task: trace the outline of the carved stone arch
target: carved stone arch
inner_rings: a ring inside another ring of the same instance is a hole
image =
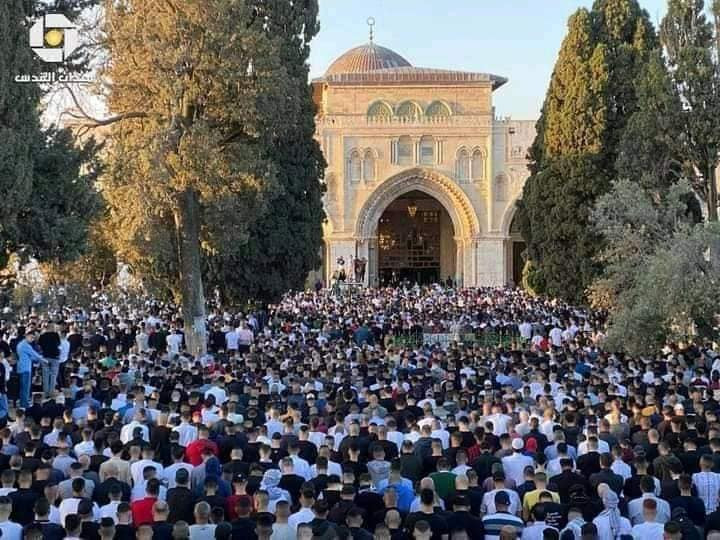
[[[452,115],[452,110],[450,106],[445,101],[441,100],[435,100],[429,104],[425,111],[426,117],[448,117]]]
[[[383,100],[377,100],[372,102],[368,108],[367,113],[368,118],[377,119],[390,120],[393,115],[393,108],[387,101]]]
[[[406,193],[416,190],[421,191],[437,199],[447,211],[452,221],[456,237],[470,239],[476,237],[481,231],[479,221],[471,202],[465,193],[452,180],[437,172],[423,168],[413,168],[398,174],[386,180],[372,193],[359,212],[356,223],[355,233],[357,238],[370,238],[375,235],[378,221],[388,206],[396,199]]]
[[[424,111],[418,102],[411,100],[405,100],[398,104],[395,113],[396,117],[403,119],[407,121],[412,121],[420,119],[424,115]]]

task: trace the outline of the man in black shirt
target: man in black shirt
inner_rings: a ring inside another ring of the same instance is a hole
[[[463,495],[454,497],[453,502],[453,513],[449,514],[446,520],[448,526],[451,531],[458,530],[466,530],[469,540],[483,540],[485,535],[482,521],[479,517],[475,516],[470,513],[470,504],[468,499]]]
[[[420,511],[409,514],[405,522],[407,531],[413,531],[417,522],[424,521],[428,523],[432,532],[431,540],[442,540],[444,535],[449,535],[449,528],[446,520],[435,512],[434,505],[435,494],[431,489],[425,488],[420,491]]]
[[[677,508],[684,508],[688,516],[696,526],[701,528],[705,526],[706,518],[706,511],[704,502],[701,498],[692,495],[692,478],[688,475],[682,475],[678,480],[678,487],[680,491],[680,495],[670,500],[670,507],[672,512]]]
[[[281,459],[282,476],[278,485],[281,489],[286,490],[291,496],[293,504],[299,504],[300,491],[305,481],[304,477],[297,475],[294,471],[294,467],[292,459],[288,457]]]
[[[63,527],[58,524],[49,522],[50,506],[48,500],[43,497],[37,500],[34,507],[35,517],[34,524],[38,525],[42,532],[44,540],[62,540],[65,536],[65,531]]]
[[[167,502],[159,500],[153,505],[153,523],[152,527],[153,531],[153,540],[172,540],[173,536],[172,535],[173,525],[168,522],[169,512],[169,508]]]
[[[191,523],[193,518],[193,512],[195,499],[189,488],[190,477],[187,469],[181,468],[176,471],[175,476],[176,487],[168,489],[166,499],[170,509],[168,519],[169,522],[174,523],[179,520],[182,520]]]
[[[363,523],[363,517],[362,510],[357,507],[352,507],[347,513],[345,520],[350,532],[351,538],[354,540],[372,540],[373,536],[370,532],[362,527]]]
[[[61,343],[60,336],[56,330],[54,323],[48,323],[43,332],[38,339],[38,344],[41,349],[44,360],[42,364],[42,376],[43,390],[45,397],[49,397],[56,388],[60,362],[60,347]]]
[[[18,489],[8,494],[8,496],[12,502],[12,507],[11,520],[16,522],[23,526],[32,522],[34,518],[34,505],[39,496],[32,488],[33,476],[32,472],[27,470],[21,470],[18,477]]]
[[[83,499],[78,503],[77,512],[78,517],[81,519],[81,532],[80,537],[84,540],[100,540],[99,531],[99,524],[94,521],[93,510],[93,503],[88,499]]]

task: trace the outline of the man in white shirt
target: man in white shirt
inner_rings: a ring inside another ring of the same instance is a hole
[[[178,355],[182,347],[183,337],[179,329],[174,328],[170,334],[166,337],[167,351],[170,356]]]
[[[168,488],[169,489],[176,487],[176,475],[178,470],[183,469],[187,471],[189,477],[191,477],[194,468],[191,464],[184,462],[184,447],[180,446],[177,446],[172,449],[172,455],[173,463],[164,469],[163,473],[163,477]]]
[[[21,540],[23,536],[23,528],[20,524],[10,521],[10,515],[12,511],[12,504],[10,500],[7,496],[2,496],[0,499],[0,529],[2,540]]]
[[[293,461],[293,467],[294,473],[308,481],[312,479],[312,472],[309,463],[304,459],[299,456],[299,448],[296,441],[292,441],[288,447],[289,458]]]
[[[143,440],[150,443],[149,433],[149,429],[145,423],[146,417],[144,409],[138,409],[135,413],[133,421],[127,424],[121,429],[120,440],[125,444],[126,444],[135,437],[135,430],[136,428],[140,430],[140,434]]]
[[[237,352],[238,348],[239,341],[239,336],[237,330],[233,328],[225,334],[226,346],[229,354],[233,354]]]
[[[211,510],[210,505],[206,502],[203,501],[196,504],[194,509],[195,523],[189,527],[190,531],[190,540],[214,540],[215,536],[215,531],[216,525],[210,523],[210,514]]]
[[[554,325],[552,329],[551,329],[549,333],[549,337],[551,344],[555,347],[562,347],[562,337],[563,331],[557,326],[559,325]]]
[[[502,407],[498,404],[494,404],[491,410],[492,414],[487,417],[488,421],[492,422],[493,426],[493,434],[498,437],[507,433],[507,427],[512,418],[502,412]]]
[[[532,513],[534,520],[531,524],[527,525],[522,531],[522,540],[541,540],[545,539],[544,532],[548,529],[556,531],[559,536],[559,531],[545,522],[546,514],[545,510],[542,504],[538,504],[533,507]]]
[[[190,423],[192,419],[190,412],[186,410],[181,417],[181,423],[173,428],[173,431],[179,432],[179,437],[178,444],[184,448],[197,439],[198,433],[197,428]]]
[[[239,330],[237,331],[238,337],[238,350],[242,353],[248,352],[254,340],[254,333],[246,323],[242,323]]]
[[[315,515],[312,510],[312,506],[314,503],[314,491],[310,489],[303,489],[301,493],[300,500],[301,508],[296,512],[290,515],[288,519],[288,523],[295,533],[299,525],[303,523],[308,523],[314,519]]]
[[[515,438],[512,442],[513,454],[502,458],[502,463],[506,476],[514,481],[517,486],[521,485],[524,481],[524,472],[526,466],[534,467],[534,459],[521,453],[524,446],[523,440],[519,438]]]
[[[508,505],[506,511],[516,516],[519,516],[522,508],[522,504],[518,494],[515,490],[505,489],[506,474],[502,471],[498,471],[492,474],[494,489],[485,493],[482,500],[480,510],[483,515],[488,514],[494,514],[498,511],[495,504],[495,500],[496,496],[499,492],[503,492],[507,494]]]
[[[130,470],[133,481],[133,485],[139,485],[145,478],[144,471],[146,467],[150,467],[154,468],[156,472],[155,477],[159,478],[163,478],[163,466],[154,460],[154,449],[150,447],[145,447],[142,451],[142,459],[139,460],[131,464]],[[144,498],[145,494],[143,490],[140,498]]]
[[[532,325],[527,319],[518,326],[518,330],[522,339],[525,341],[529,341],[532,337]]]
[[[107,504],[100,507],[100,518],[111,518],[117,524],[117,508],[122,502],[122,490],[119,484],[111,485],[108,493],[109,501]]]
[[[655,485],[653,477],[646,475],[641,478],[640,485],[642,492],[641,497],[632,500],[628,502],[628,516],[633,526],[643,522],[644,510],[644,501],[651,499],[656,501],[655,510],[655,520],[662,525],[671,519],[671,509],[668,502],[655,496]]]
[[[643,499],[642,511],[644,522],[633,526],[632,531],[632,535],[635,540],[663,540],[664,536],[664,525],[656,521],[657,513],[657,500],[652,498]]]
[[[213,395],[215,398],[215,403],[219,406],[223,405],[227,400],[227,394],[225,388],[225,379],[222,377],[218,377],[214,385],[205,392],[206,399],[209,395]]]

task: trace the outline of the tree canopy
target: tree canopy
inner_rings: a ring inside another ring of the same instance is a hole
[[[122,258],[140,275],[173,291],[181,303],[189,351],[198,352],[204,344],[205,284],[229,284],[232,295],[243,285],[238,279],[241,269],[257,251],[243,253],[238,249],[247,242],[253,223],[276,205],[281,210],[281,197],[292,197],[298,209],[286,215],[280,241],[292,239],[292,219],[305,212],[313,222],[307,229],[316,229],[323,216],[309,208],[320,195],[318,180],[323,164],[312,141],[313,110],[309,103],[305,78],[301,87],[297,80],[306,70],[307,44],[317,30],[317,3],[313,0],[298,4],[268,3],[259,0],[143,1],[123,0],[106,2],[109,61],[105,74],[112,83],[109,104],[113,122],[111,126],[110,172],[104,184],[113,222],[119,232],[116,245]],[[263,254],[277,263],[284,252],[276,248]],[[315,241],[309,233],[294,239]],[[254,275],[256,291],[262,274]],[[295,148],[272,148],[281,143]]]
[[[62,6],[17,0],[8,0],[0,4],[0,194],[0,266],[5,266],[11,253],[19,253],[22,259],[33,257],[41,261],[64,261],[76,258],[86,249],[89,223],[101,209],[101,201],[94,184],[99,172],[98,147],[92,139],[78,145],[71,131],[40,125],[41,101],[44,90],[36,83],[18,83],[13,79],[20,74],[37,74],[40,70],[53,69],[35,57],[29,45],[27,18],[54,7],[65,13],[73,14],[88,2],[65,2]],[[82,69],[83,63],[81,59],[73,64],[73,69]]]
[[[576,301],[582,300],[586,289],[600,270],[595,256],[600,248],[600,239],[588,220],[597,196],[607,192],[616,173],[615,165],[619,152],[619,145],[629,117],[637,109],[636,80],[651,51],[657,47],[657,40],[648,16],[635,0],[597,0],[590,10],[580,9],[569,19],[568,32],[561,47],[538,123],[536,138],[529,152],[531,176],[527,180],[519,206],[521,230],[528,246],[528,255],[536,275],[535,282],[543,284],[545,293]]]

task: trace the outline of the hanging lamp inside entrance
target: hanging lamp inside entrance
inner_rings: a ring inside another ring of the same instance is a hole
[[[408,204],[407,208],[408,214],[411,218],[415,218],[418,208],[415,202],[416,201],[412,201]]]

